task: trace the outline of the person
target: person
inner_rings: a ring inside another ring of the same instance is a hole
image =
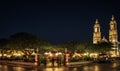
[[[54,57],[52,57],[52,65],[54,68]]]
[[[61,66],[61,56],[58,56],[57,59],[58,66]]]
[[[47,58],[45,56],[44,61],[44,66],[48,65],[47,64]]]

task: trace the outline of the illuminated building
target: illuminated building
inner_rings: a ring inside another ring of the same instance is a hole
[[[100,25],[98,21],[98,20],[97,18],[94,26],[93,39],[93,44],[96,44],[101,41],[101,34],[100,29]]]
[[[117,47],[118,37],[117,28],[117,24],[115,19],[113,15],[110,22],[109,37],[109,41],[113,43],[115,47],[116,45]]]
[[[93,28],[94,29],[93,34],[93,44],[98,44],[100,42],[106,42],[110,41],[109,42],[113,43],[114,49],[114,54],[112,51],[112,54],[116,56],[117,54],[118,56],[118,49],[117,51],[118,47],[117,49],[118,42],[118,38],[117,25],[116,21],[113,15],[112,16],[112,17],[109,24],[110,28],[109,29],[109,40],[107,40],[105,37],[101,38],[101,33],[100,28],[101,30],[100,25],[97,19],[96,20],[96,21]]]

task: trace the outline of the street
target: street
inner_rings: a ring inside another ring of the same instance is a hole
[[[0,65],[0,71],[120,71],[120,62],[117,62],[113,63],[94,63],[86,65],[78,65],[66,67],[62,66],[63,67],[22,67],[16,66],[14,65],[15,66],[8,65],[10,66],[4,65]]]

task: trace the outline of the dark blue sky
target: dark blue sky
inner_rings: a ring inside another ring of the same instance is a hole
[[[44,38],[52,43],[59,43],[71,40],[84,41],[91,41],[92,43],[93,28],[96,18],[98,18],[99,22],[100,22],[102,35],[104,35],[107,37],[108,37],[109,27],[109,22],[111,18],[112,15],[114,15],[118,25],[118,31],[120,31],[119,25],[120,23],[120,4],[119,0],[87,0],[81,1],[83,0],[75,1],[60,1],[56,0],[56,1],[47,0],[43,1],[30,1],[32,0],[27,1],[23,1],[19,0],[14,1],[8,0],[10,1],[0,2],[0,38],[7,37],[8,37],[13,34],[20,32],[26,32],[34,34]]]

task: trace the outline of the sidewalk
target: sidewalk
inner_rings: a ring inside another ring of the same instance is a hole
[[[68,66],[75,65],[82,65],[92,63],[94,61],[83,61],[79,62],[72,62],[68,63]]]
[[[67,67],[76,66],[76,65],[79,66],[87,64],[92,63],[92,61],[88,61],[80,62],[71,62],[67,64],[69,65],[65,66],[62,64],[60,65],[62,66],[57,66],[59,65],[55,62],[53,67],[52,64],[53,63],[48,63],[46,66],[43,64],[38,65],[40,66],[35,66],[35,63],[29,62],[24,62],[12,61],[8,61],[0,60],[0,63],[3,64],[9,65],[18,66],[31,67],[44,67],[42,68],[46,67],[44,68],[50,68],[55,67],[53,68],[60,67]]]
[[[22,66],[27,67],[31,67],[35,66],[35,64],[31,62],[26,62],[14,61],[1,60],[0,59],[0,64],[8,65],[15,66]]]

